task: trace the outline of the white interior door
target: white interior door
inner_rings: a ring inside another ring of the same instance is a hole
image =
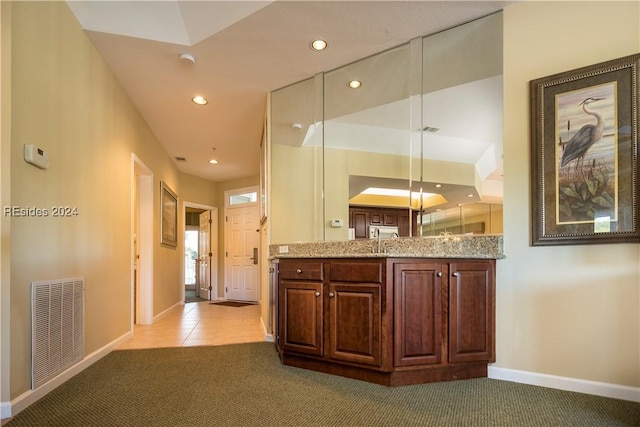
[[[258,207],[256,203],[248,206],[229,207],[227,211],[226,232],[227,237],[226,275],[225,297],[230,300],[249,301],[259,301],[259,275],[258,254],[259,230]]]
[[[199,219],[199,246],[198,255],[200,263],[199,264],[199,276],[197,294],[200,298],[211,300],[212,280],[212,262],[211,239],[211,226],[212,222],[211,217],[211,211],[208,210],[200,214]]]

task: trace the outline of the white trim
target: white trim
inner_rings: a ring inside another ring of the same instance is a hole
[[[224,193],[224,208],[223,245],[224,249],[223,274],[223,281],[222,285],[224,290],[222,300],[227,300],[227,284],[231,275],[229,271],[229,260],[228,256],[231,234],[229,228],[228,218],[230,209],[239,209],[249,207],[254,207],[257,209],[256,224],[256,228],[260,228],[260,213],[259,198],[256,202],[234,205],[229,205],[231,195],[242,194],[255,191],[259,196],[259,185],[245,187],[227,190]],[[258,271],[257,278],[258,293],[256,302],[261,303],[262,292],[261,275],[261,264],[259,260],[257,267]],[[260,241],[258,237],[258,248],[260,248]]]
[[[11,403],[9,402],[0,402],[0,419],[4,420],[11,417]]]
[[[132,175],[131,188],[131,277],[131,326],[133,330],[134,318],[137,324],[151,324],[153,317],[153,248],[154,236],[153,232],[154,214],[153,206],[154,194],[153,185],[154,179],[152,171],[137,157],[135,153],[131,153],[131,171]],[[138,269],[137,295],[134,297],[134,278],[135,270],[134,263],[135,256],[134,231],[137,227]],[[137,215],[134,215],[136,202],[138,208]],[[143,217],[146,221],[138,221]]]
[[[217,299],[218,289],[218,267],[220,260],[218,236],[218,231],[219,227],[218,220],[218,208],[212,206],[185,201],[183,201],[183,216],[184,220],[182,226],[183,226],[182,235],[184,241],[184,230],[186,230],[186,208],[189,207],[206,210],[210,211],[212,223],[211,222],[210,237],[211,252],[214,254],[215,261],[212,260],[211,283],[212,289],[211,294],[211,300],[213,301]],[[186,249],[183,244],[182,269],[182,276],[184,279],[185,271],[184,253]],[[185,301],[185,296],[184,283],[181,286],[181,300]]]
[[[267,332],[267,328],[261,316],[260,320],[263,330],[265,334],[265,341],[268,342],[275,342],[275,340],[273,334]]]
[[[133,336],[133,332],[129,331],[115,340],[87,356],[77,364],[68,369],[46,383],[34,390],[30,390],[22,394],[10,402],[4,402],[0,403],[1,417],[3,419],[14,416],[68,380],[107,355],[122,343]]]
[[[155,320],[156,320],[177,306],[184,305],[185,303],[184,301],[180,301],[178,302],[166,309],[164,311],[153,317],[153,321],[155,322]]]
[[[230,202],[230,197],[234,195],[238,195],[248,193],[256,192],[257,195],[259,195],[259,185],[245,187],[234,189],[224,191],[225,199],[224,203],[225,213],[226,216],[226,210],[231,207],[246,206],[251,206],[258,205],[259,200],[238,205],[232,205],[228,202]]]
[[[511,369],[489,366],[488,373],[489,378],[533,385],[606,397],[636,402],[640,402],[640,388],[609,383],[599,382],[580,379]]]

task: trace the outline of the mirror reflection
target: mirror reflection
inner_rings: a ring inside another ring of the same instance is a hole
[[[402,230],[394,230],[402,237],[410,234],[408,197],[389,197],[389,190],[403,190],[408,193],[410,175],[410,107],[409,103],[410,67],[410,50],[408,44],[326,73],[324,77],[325,212],[328,220],[341,218],[349,222],[349,227],[328,227],[325,240],[343,240],[349,238],[369,238],[372,230],[371,224],[398,227],[398,216],[406,217]],[[372,223],[368,214],[354,218],[354,210],[365,211],[363,207],[375,208],[386,207],[406,208],[400,212],[387,212],[387,222]]]
[[[502,15],[491,16],[418,40],[273,92],[271,97],[272,209],[272,243],[370,238],[372,230],[404,236],[423,236],[444,233],[502,233]]]

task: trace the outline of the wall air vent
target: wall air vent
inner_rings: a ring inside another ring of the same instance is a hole
[[[175,160],[181,162],[186,162],[186,158],[184,157],[177,156],[176,155]]]
[[[83,360],[84,356],[84,277],[75,278],[32,282],[32,298],[31,302],[32,320],[32,390],[37,388],[77,363]]]

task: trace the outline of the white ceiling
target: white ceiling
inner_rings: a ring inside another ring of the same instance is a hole
[[[68,1],[69,6],[88,35],[171,157],[185,157],[187,162],[176,162],[177,167],[183,172],[216,181],[223,181],[258,175],[259,149],[268,92],[399,45],[417,37],[434,33],[500,10],[509,2],[491,1],[279,1],[272,2],[256,1]],[[329,48],[322,52],[313,52],[308,45],[315,37],[328,40]],[[207,106],[197,106],[190,101],[198,93],[210,100]],[[182,52],[196,56],[195,64],[177,59]],[[218,166],[207,163],[212,157],[219,161]]]

